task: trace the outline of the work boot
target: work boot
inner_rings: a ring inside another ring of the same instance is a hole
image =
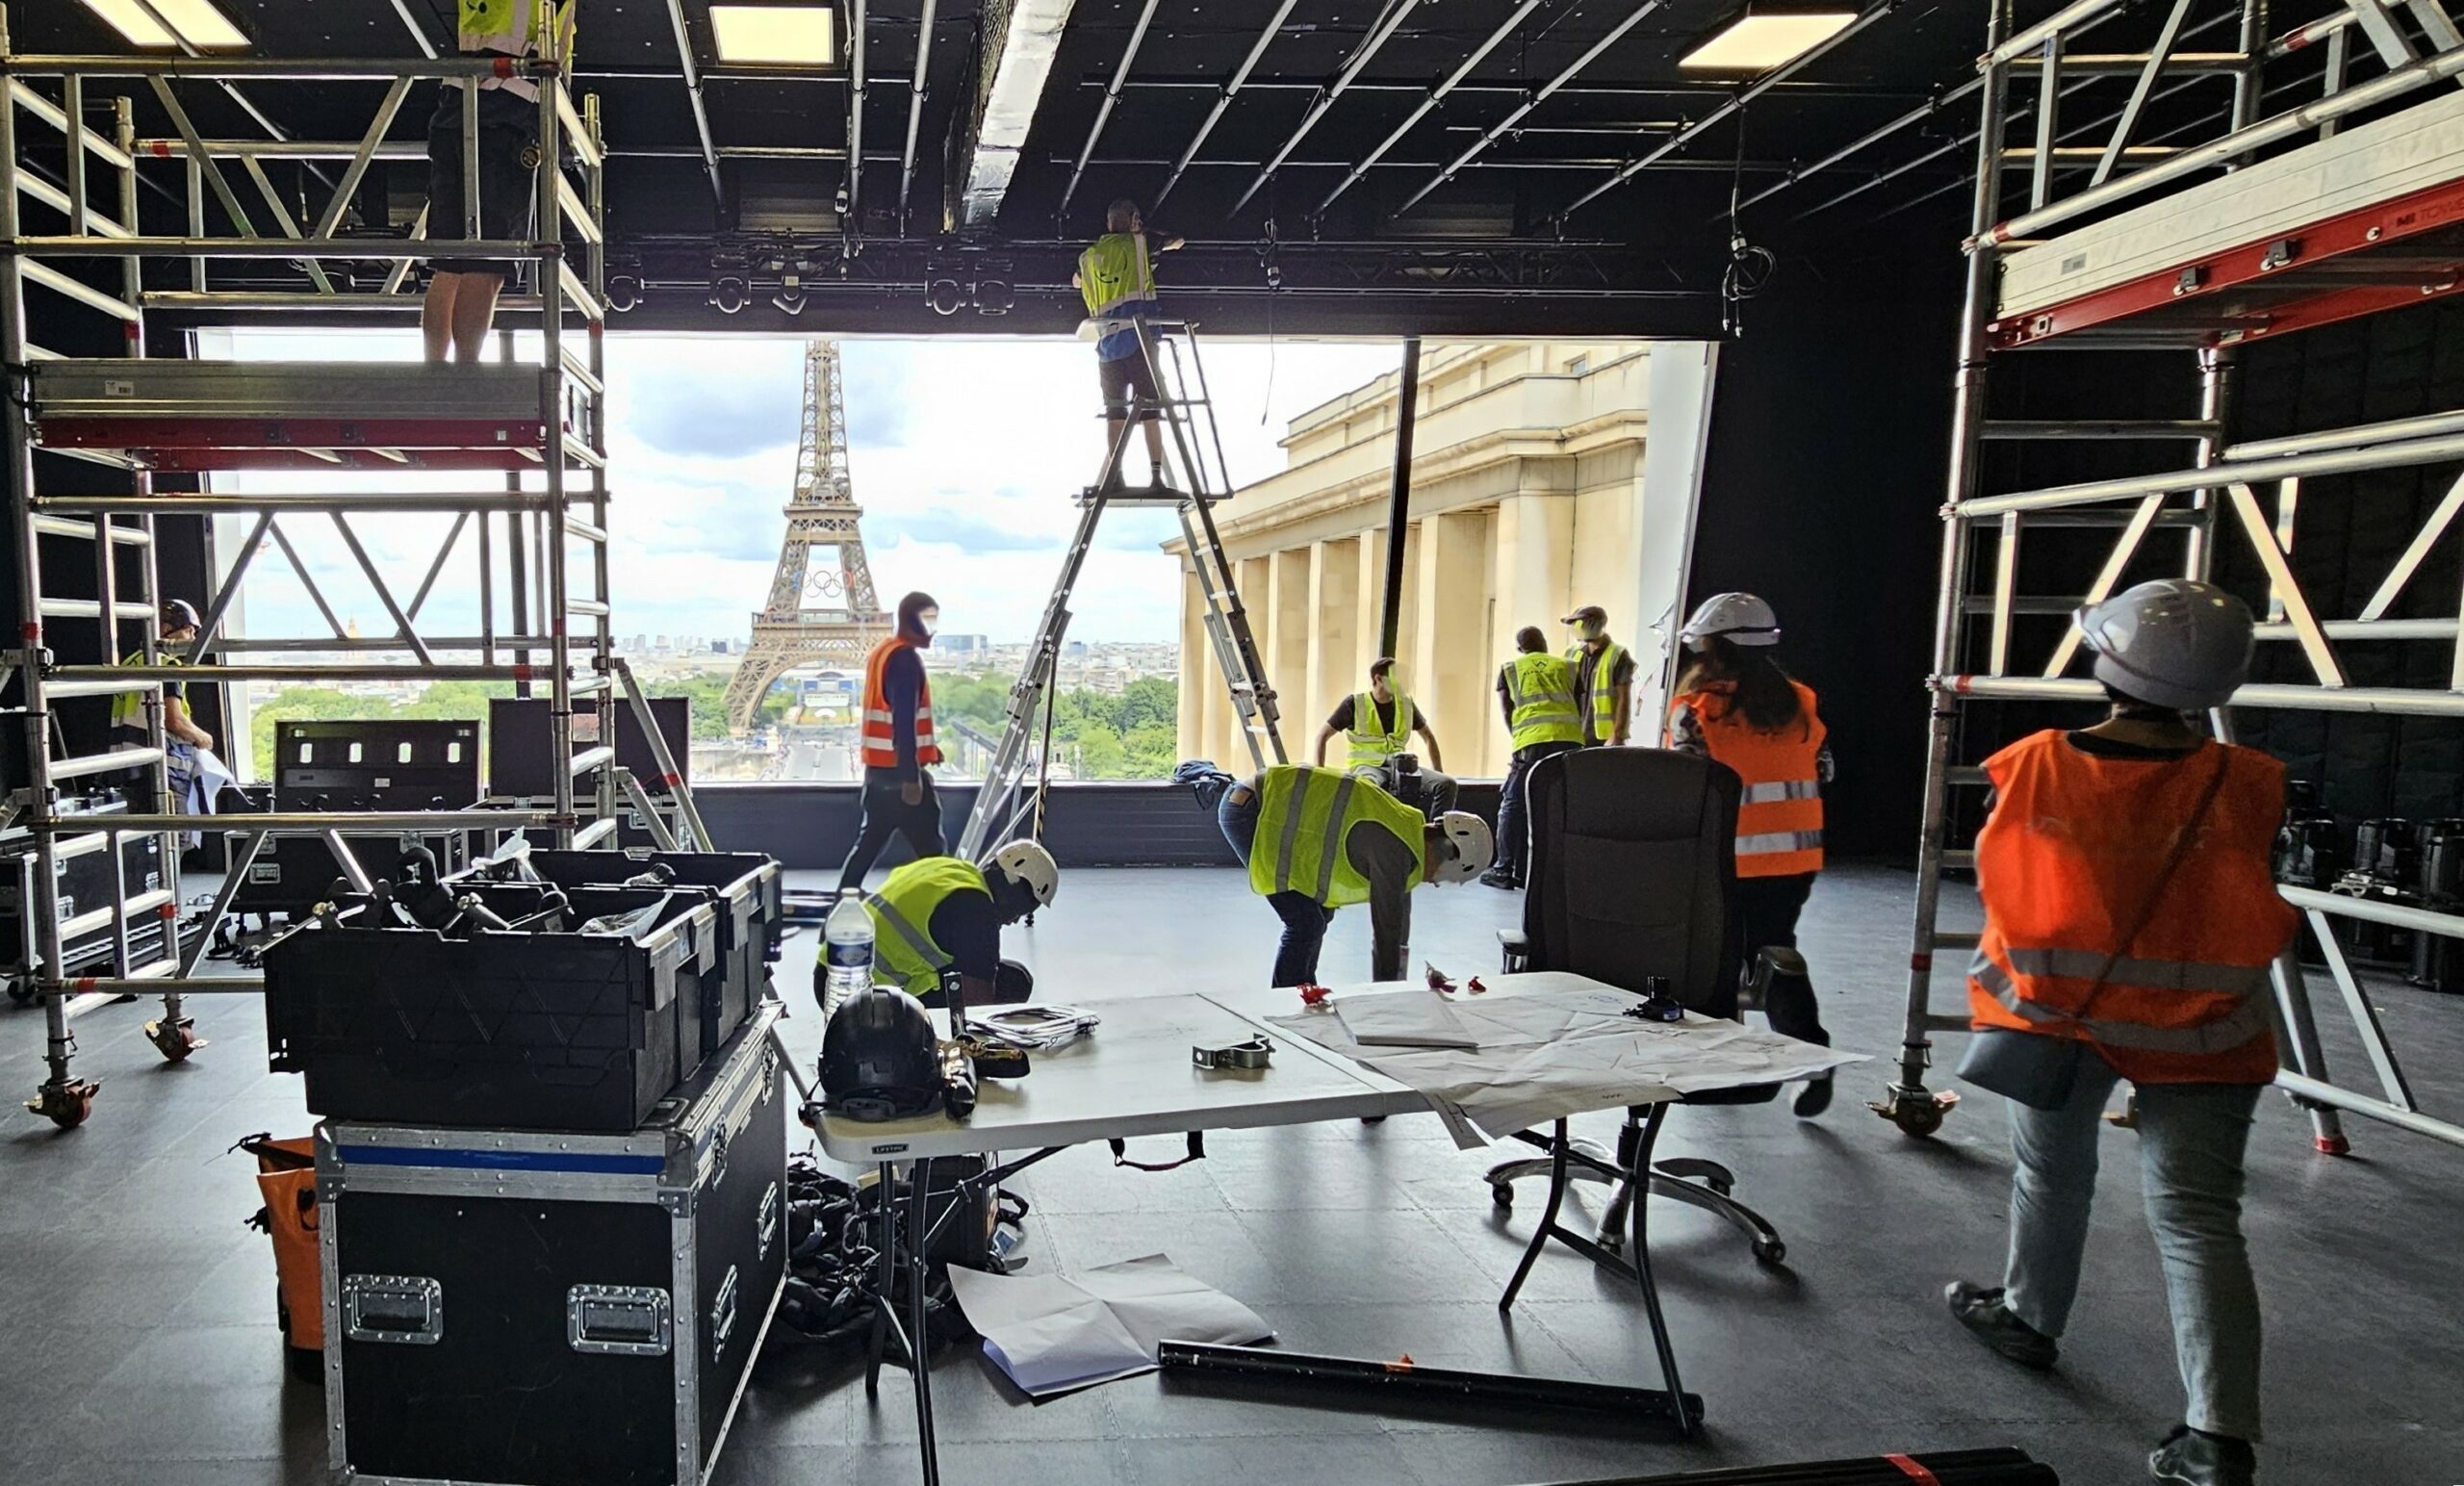
[[[1514,873],[1503,867],[1493,867],[1478,878],[1483,884],[1502,889],[1519,889],[1523,884]]]
[[[1825,1072],[1808,1081],[1798,1094],[1792,1106],[1794,1114],[1801,1118],[1813,1118],[1825,1112],[1831,1104],[1834,1090],[1834,1079],[1831,1073]]]
[[[2150,1453],[2148,1464],[2152,1479],[2191,1486],[2254,1486],[2256,1467],[2255,1448],[2246,1441],[2200,1431],[2180,1424]]]
[[[1944,1298],[1953,1315],[1991,1349],[2025,1367],[2040,1371],[2053,1368],[2058,1355],[2058,1343],[2013,1314],[2006,1304],[2003,1287],[1982,1288],[1965,1281],[1954,1281],[1945,1287]]]

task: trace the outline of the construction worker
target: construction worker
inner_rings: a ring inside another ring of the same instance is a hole
[[[1528,833],[1524,811],[1526,780],[1531,766],[1547,756],[1581,748],[1584,730],[1575,695],[1572,668],[1561,658],[1548,653],[1546,636],[1538,627],[1525,627],[1516,634],[1518,656],[1500,668],[1496,689],[1513,747],[1509,769],[1501,790],[1496,864],[1479,881],[1499,888],[1521,888]]]
[[[865,902],[874,926],[879,981],[897,985],[929,1004],[939,1005],[944,973],[956,972],[966,1007],[1023,1002],[1032,994],[1033,977],[1023,964],[999,958],[1001,929],[1052,903],[1057,892],[1058,866],[1045,847],[1028,839],[1003,845],[984,867],[948,856],[930,856],[899,866]],[[826,945],[813,972],[816,1000],[821,1001],[827,969]]]
[[[2246,1144],[2259,1092],[2277,1073],[2268,966],[2291,940],[2297,919],[2271,880],[2270,848],[2284,809],[2284,766],[2260,752],[2206,740],[2184,715],[2224,705],[2247,673],[2253,624],[2242,601],[2207,583],[2171,579],[2144,583],[2076,614],[2112,708],[2104,722],[2078,731],[2039,731],[1987,760],[1995,802],[1975,854],[1986,925],[1967,979],[1972,1024],[1981,1034],[1967,1061],[1998,1063],[2004,1088],[2024,1081],[2031,1102],[2009,1105],[2015,1163],[2006,1276],[1996,1288],[1954,1281],[1944,1293],[1954,1315],[1994,1351],[2032,1369],[2052,1367],[2076,1291],[2097,1173],[2102,1108],[2118,1080],[2132,1082],[2144,1203],[2164,1271],[2187,1417],[2148,1457],[2154,1479],[2203,1486],[2250,1486],[2260,1430],[2260,1310],[2240,1222]]]
[[[1072,281],[1082,294],[1090,325],[1097,332],[1096,350],[1107,425],[1107,463],[1104,489],[1116,491],[1124,486],[1120,470],[1111,451],[1125,451],[1123,436],[1134,412],[1142,426],[1150,464],[1150,488],[1161,490],[1168,485],[1160,423],[1160,396],[1138,323],[1157,307],[1151,253],[1181,248],[1182,239],[1169,238],[1150,249],[1138,203],[1118,198],[1107,208],[1107,232],[1080,254]]]
[[[1490,866],[1495,839],[1483,820],[1465,812],[1448,811],[1434,822],[1356,775],[1312,766],[1276,765],[1223,794],[1218,823],[1248,868],[1251,889],[1266,898],[1285,925],[1270,981],[1277,987],[1315,982],[1323,937],[1337,908],[1365,901],[1371,908],[1373,981],[1401,980],[1408,958],[1411,889],[1425,882],[1467,883]]]
[[[1451,808],[1459,792],[1456,781],[1442,772],[1441,749],[1425,717],[1394,681],[1394,657],[1378,657],[1369,668],[1370,690],[1345,697],[1317,733],[1312,760],[1322,767],[1327,744],[1338,733],[1348,734],[1346,768],[1434,816]],[[1397,756],[1409,754],[1414,732],[1426,743],[1428,767],[1407,772],[1398,766]]]
[[[1732,592],[1714,596],[1698,606],[1679,633],[1688,657],[1669,710],[1665,742],[1671,749],[1711,758],[1735,772],[1743,785],[1735,846],[1737,891],[1732,931],[1741,967],[1763,988],[1763,1011],[1773,1030],[1802,1040],[1830,1045],[1797,943],[1797,923],[1822,866],[1823,788],[1833,777],[1833,763],[1813,690],[1789,677],[1769,654],[1782,633],[1771,605],[1753,594]],[[1813,1117],[1830,1105],[1833,1080],[1826,1072],[1808,1083],[1793,1105],[1799,1117]]]
[[[1634,661],[1630,653],[1608,636],[1605,611],[1597,605],[1582,605],[1561,621],[1575,628],[1576,643],[1563,656],[1573,673],[1575,694],[1587,746],[1625,746],[1629,740]]]
[[[201,814],[211,811],[213,793],[203,787],[208,777],[228,782],[218,762],[202,767],[200,755],[208,755],[214,746],[213,736],[195,723],[187,705],[185,683],[167,680],[162,686],[166,779],[170,799],[162,807],[167,812]],[[182,664],[185,650],[196,640],[201,620],[190,602],[174,599],[160,605],[157,654],[151,664],[173,668]],[[113,749],[116,751],[148,747],[143,692],[116,693],[112,703]],[[150,664],[142,649],[121,657],[123,667]]]
[[[536,172],[540,164],[538,82],[511,76],[445,79],[426,131],[429,162],[427,238],[439,242],[466,241],[470,236],[465,196],[463,97],[465,88],[477,88],[477,153],[478,238],[497,241],[527,240],[535,230]],[[421,328],[427,362],[478,362],[504,282],[514,269],[512,261],[436,257],[422,307]],[[540,0],[457,0],[457,44],[464,55],[536,58]],[[563,31],[562,53],[570,54],[574,6],[551,2],[551,23]]]
[[[937,625],[937,603],[928,593],[911,592],[899,602],[897,631],[875,647],[867,659],[860,733],[860,753],[864,771],[860,827],[841,872],[840,893],[859,890],[878,857],[893,835],[905,835],[916,858],[944,855],[940,811],[929,767],[943,761],[937,744],[929,682],[919,653],[930,647]]]

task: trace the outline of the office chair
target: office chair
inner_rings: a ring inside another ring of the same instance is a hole
[[[1553,756],[1532,767],[1524,785],[1531,829],[1523,929],[1500,931],[1507,971],[1575,972],[1640,994],[1649,977],[1665,977],[1677,1001],[1702,1015],[1735,1019],[1739,1011],[1739,950],[1731,921],[1734,893],[1734,830],[1742,786],[1733,771],[1706,758],[1668,751],[1597,748]],[[1758,1260],[1773,1266],[1784,1261],[1785,1245],[1768,1220],[1732,1196],[1734,1175],[1721,1164],[1697,1158],[1675,1158],[1652,1164],[1650,1191],[1711,1212],[1746,1233]],[[1594,1142],[1578,1140],[1568,1153],[1571,1176],[1612,1185],[1611,1201],[1588,1254],[1614,1267],[1628,1265],[1622,1236],[1635,1193],[1628,1177],[1646,1116],[1630,1109],[1614,1156]],[[1511,1206],[1514,1180],[1551,1173],[1551,1158],[1502,1162],[1485,1175],[1499,1207]],[[1694,1106],[1769,1102],[1781,1091],[1776,1083],[1685,1096],[1678,1103]]]

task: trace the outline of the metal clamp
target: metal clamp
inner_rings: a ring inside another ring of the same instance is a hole
[[[360,1274],[344,1275],[340,1285],[342,1317],[346,1336],[352,1341],[433,1346],[443,1339],[442,1283],[430,1277]]]
[[[635,1356],[664,1356],[672,1345],[672,1301],[668,1291],[654,1287],[627,1287],[584,1284],[572,1287],[568,1292],[567,1331],[570,1349],[580,1353]]]
[[[1250,1070],[1263,1069],[1270,1065],[1272,1044],[1265,1036],[1261,1035],[1242,1042],[1214,1046],[1194,1045],[1192,1050],[1192,1063],[1200,1069],[1215,1070],[1230,1069]]]

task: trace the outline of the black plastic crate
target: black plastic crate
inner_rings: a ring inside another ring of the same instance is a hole
[[[717,912],[700,894],[617,887],[570,890],[570,924],[658,903],[662,911],[639,934],[479,930],[460,937],[431,929],[378,924],[387,911],[362,899],[346,905],[339,921],[312,920],[270,945],[264,955],[271,1069],[304,1074],[307,1109],[321,1115],[356,1120],[576,1131],[630,1131],[704,1060],[699,985],[717,963]],[[538,907],[550,889],[534,884],[490,885],[477,891],[490,910],[511,920]]]
[[[674,887],[708,890],[719,914],[720,938],[718,953],[725,974],[706,1012],[706,1043],[716,1047],[749,1018],[769,986],[768,964],[777,959],[783,932],[782,872],[775,858],[760,853],[708,853],[636,849],[628,852],[535,850],[527,855],[531,867],[543,880],[569,889],[626,881],[663,866]]]

